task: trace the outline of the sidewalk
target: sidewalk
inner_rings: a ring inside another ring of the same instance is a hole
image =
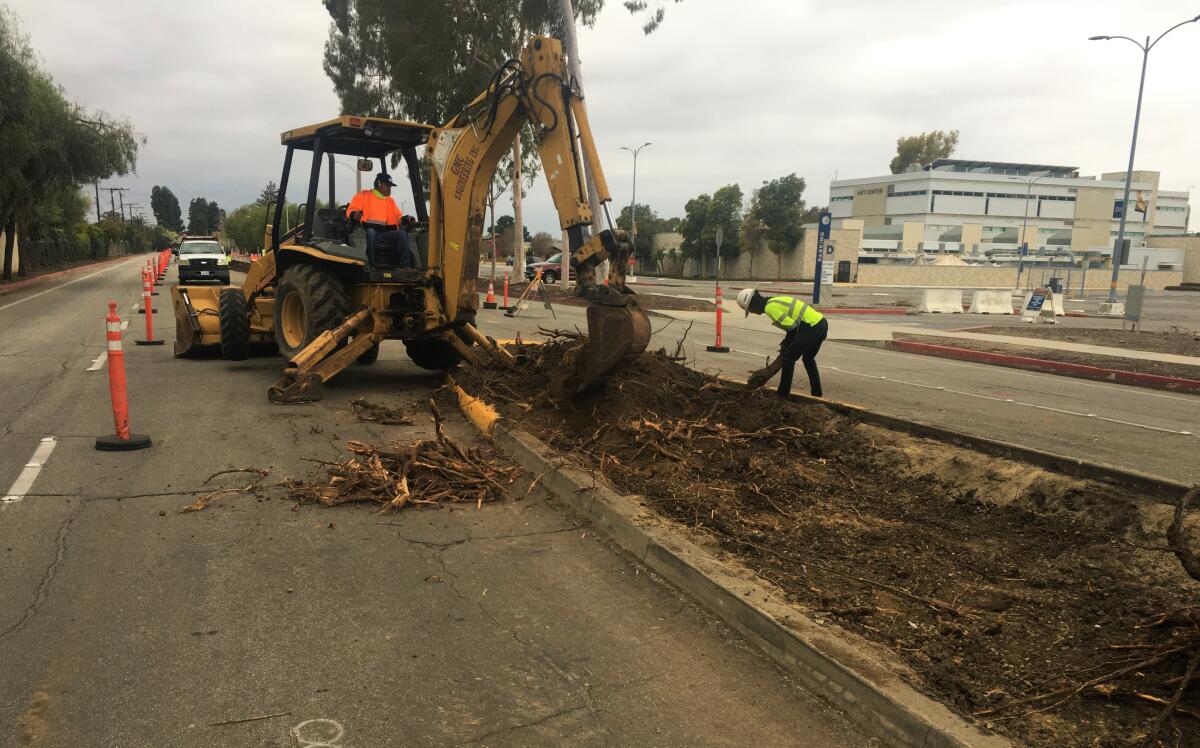
[[[92,269],[127,259],[135,255],[127,254],[116,257],[112,257],[83,264],[64,269],[26,277],[18,277],[14,280],[6,282],[0,280],[0,297],[9,294],[49,281],[62,278],[75,273]]]
[[[1021,337],[943,330],[883,321],[862,321],[839,318],[831,321],[828,340],[892,341],[895,333],[904,333],[955,340],[976,340],[1022,347],[1074,352],[1101,356],[1179,364],[1200,367],[1200,357],[1128,349]],[[723,324],[724,328],[764,332],[774,329],[769,320],[763,315],[744,317],[740,309],[725,312]],[[705,324],[715,324],[714,313],[708,312],[655,311],[655,314]]]

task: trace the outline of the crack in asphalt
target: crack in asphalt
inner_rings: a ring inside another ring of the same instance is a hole
[[[20,632],[37,612],[39,607],[46,598],[48,589],[55,576],[58,567],[61,563],[66,553],[66,543],[69,529],[82,510],[85,502],[79,500],[74,508],[59,526],[56,533],[54,558],[47,567],[39,581],[33,600],[28,604],[18,620],[6,629],[0,632],[0,643],[4,642],[7,638]]]
[[[592,696],[589,684],[577,685],[579,679],[548,653],[534,643],[525,639],[513,628],[504,624],[501,619],[484,605],[483,599],[472,600],[458,586],[459,576],[451,570],[441,554],[450,548],[475,540],[505,537],[498,536],[473,536],[457,541],[449,542],[442,548],[439,544],[420,541],[410,541],[417,545],[435,548],[429,556],[430,560],[437,564],[444,574],[448,588],[464,603],[475,606],[489,623],[499,631],[506,633],[521,649],[529,653],[530,659],[540,663],[554,673],[582,699],[583,705],[569,708],[564,712],[584,710],[595,712],[600,711]],[[550,531],[537,531],[529,533],[514,533],[510,537],[518,537],[555,534],[581,529],[584,524]],[[534,722],[505,728],[497,732],[505,732],[542,723],[560,715],[555,714]],[[476,743],[494,733],[489,734],[467,741]]]
[[[489,738],[527,728],[539,726],[565,715],[582,711],[591,711],[591,705],[586,704],[568,707],[544,716],[535,720],[493,730],[460,743],[460,745],[466,745],[477,744]]]

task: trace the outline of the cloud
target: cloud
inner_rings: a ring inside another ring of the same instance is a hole
[[[680,215],[687,199],[735,181],[748,193],[762,181],[795,172],[807,179],[809,202],[825,204],[829,177],[863,177],[885,173],[897,137],[930,129],[960,129],[962,157],[1076,165],[1086,174],[1120,170],[1126,163],[1141,56],[1127,41],[1087,42],[1091,34],[1154,34],[1197,12],[1193,0],[1134,4],[1057,0],[1008,0],[985,3],[921,0],[900,3],[869,0],[834,4],[795,0],[689,0],[669,6],[664,24],[648,38],[616,0],[610,0],[594,28],[582,30],[580,44],[589,111],[609,184],[619,205],[629,201],[633,160],[619,146],[653,142],[639,157],[638,197],[662,215]],[[320,64],[330,19],[318,0],[215,0],[201,4],[122,0],[104,2],[17,0],[11,2],[51,71],[73,99],[131,118],[148,139],[136,176],[112,182],[133,188],[129,198],[148,206],[151,185],[168,184],[184,202],[202,195],[228,208],[253,200],[267,180],[278,180],[282,157],[278,132],[336,115],[338,105]],[[1193,72],[1200,63],[1200,24],[1175,31],[1150,56],[1137,167],[1162,171],[1165,189],[1200,188],[1200,140],[1194,137],[1200,98]],[[558,228],[547,190],[539,181],[524,202],[531,232]],[[352,172],[339,169],[339,193],[348,194]]]

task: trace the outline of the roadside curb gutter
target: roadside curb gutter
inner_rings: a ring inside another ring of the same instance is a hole
[[[541,477],[541,483],[559,499],[585,515],[639,561],[694,598],[771,657],[796,673],[808,688],[824,696],[864,730],[895,746],[1011,748],[1010,741],[987,732],[914,688],[901,674],[909,671],[894,655],[841,629],[815,621],[763,584],[750,570],[715,556],[644,505],[640,497],[622,495],[599,483],[594,475],[570,463],[536,438],[499,417],[491,406],[467,393],[451,380],[450,384],[466,417],[523,468]]]

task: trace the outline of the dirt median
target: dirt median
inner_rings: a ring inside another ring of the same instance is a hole
[[[1142,668],[1136,676],[1079,687],[1115,669],[1114,661],[1130,661],[1183,639],[1200,652],[1200,623],[1187,619],[1181,628],[1146,626],[1155,616],[1196,604],[1200,585],[1188,577],[1162,540],[1173,509],[1108,484],[1081,480],[858,422],[815,405],[782,402],[764,391],[748,396],[676,363],[665,352],[646,354],[611,379],[604,391],[576,400],[554,397],[552,382],[567,368],[572,343],[519,350],[518,370],[473,369],[457,375],[464,388],[496,404],[502,415],[625,491],[642,495],[656,511],[691,529],[698,540],[736,557],[817,617],[893,649],[912,669],[913,682],[964,714],[977,716],[998,731],[1035,745],[1115,745],[1142,732],[1158,714],[1188,662],[1177,653]],[[1183,745],[1199,745],[1200,695],[1192,688],[1160,736],[1174,746],[1177,726]]]
[[[893,338],[898,341],[909,341],[956,348],[1030,358],[1145,374],[1200,380],[1200,367],[1167,362],[1111,356],[1102,356],[1068,350],[1035,347],[968,339],[951,338],[903,333],[895,333]],[[1006,332],[992,332],[986,334],[1009,334]]]
[[[1200,357],[1200,331],[1191,331],[1179,328],[1169,331],[1140,331],[1136,332],[1116,329],[1037,325],[1033,326],[991,326],[969,329],[971,333],[989,334],[1031,338],[1119,348],[1131,350],[1166,353]]]

